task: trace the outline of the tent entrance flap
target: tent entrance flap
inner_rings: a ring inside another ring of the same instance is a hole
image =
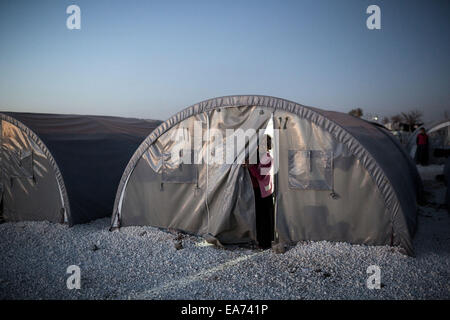
[[[257,153],[257,162],[256,166],[248,167],[253,180],[253,190],[255,197],[255,204],[256,228],[258,245],[262,248],[267,248],[271,247],[274,240],[276,240],[275,223],[275,210],[274,195],[276,192],[276,187],[274,183],[274,177],[277,170],[277,166],[278,140],[278,131],[274,129],[273,112],[272,110],[267,125],[260,132],[258,136]],[[255,167],[257,171],[255,173]]]
[[[258,141],[262,141],[271,113],[269,109],[257,107],[234,107],[208,111],[207,141],[205,145],[206,159],[205,171],[207,185],[206,192],[209,215],[208,233],[223,244],[239,244],[257,241],[255,209],[255,196],[252,181],[248,169],[242,166],[247,160],[256,162],[258,157]]]
[[[247,169],[242,168],[247,153],[251,157],[256,156],[258,136],[263,137],[271,115],[271,108],[246,106],[242,107],[223,108],[200,113],[187,118],[174,125],[148,147],[127,178],[126,187],[120,197],[119,221],[115,223],[121,226],[144,225],[181,230],[190,233],[204,235],[223,244],[244,244],[256,241],[255,202],[251,178]]]

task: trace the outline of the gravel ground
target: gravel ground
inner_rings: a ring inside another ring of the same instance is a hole
[[[199,237],[183,236],[181,249],[177,250],[175,246],[177,235],[150,227],[129,227],[113,232],[108,231],[109,219],[100,219],[88,224],[71,227],[43,222],[4,223],[0,225],[0,299],[450,299],[450,215],[438,204],[443,202],[445,188],[440,182],[424,181],[430,195],[430,204],[419,209],[419,229],[414,241],[416,253],[416,258],[404,256],[396,248],[352,245],[341,243],[320,242],[300,243],[283,254],[277,254],[270,250],[222,249],[209,246]],[[370,264],[381,267],[381,290],[370,290],[365,286],[369,275],[365,272]],[[69,275],[65,271],[69,265],[78,265],[81,270],[81,290],[68,290],[66,284]]]
[[[417,165],[418,170],[423,180],[435,180],[436,175],[443,174],[444,166],[445,165],[441,165],[433,164],[431,165],[425,166]]]

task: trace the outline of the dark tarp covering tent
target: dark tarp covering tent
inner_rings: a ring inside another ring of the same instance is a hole
[[[91,220],[111,215],[115,195],[120,178],[126,165],[137,148],[145,138],[162,121],[117,117],[49,114],[2,112],[1,117],[1,176],[2,216],[7,221],[30,220],[48,220],[54,222],[66,222],[70,225],[87,222]]]
[[[274,97],[260,96],[230,96],[207,100],[184,109],[157,127],[144,141],[130,160],[123,174],[116,196],[111,228],[135,225],[148,225],[179,230],[204,236],[209,241],[225,244],[256,243],[255,209],[253,189],[248,171],[239,162],[220,164],[210,163],[218,138],[226,144],[237,130],[273,130],[279,137],[273,140],[276,166],[280,168],[274,175],[275,194],[274,215],[275,224],[273,232],[276,243],[293,243],[306,240],[318,240],[339,241],[358,244],[401,246],[409,254],[413,254],[412,238],[416,230],[417,202],[421,187],[421,181],[414,164],[393,136],[385,130],[348,114],[317,109]],[[176,157],[181,141],[183,154],[200,155],[205,161],[186,164]],[[251,143],[244,147],[226,149],[226,154],[236,152],[231,158],[248,153]],[[195,130],[200,130],[203,137],[213,135],[215,139],[205,139],[195,146]]]

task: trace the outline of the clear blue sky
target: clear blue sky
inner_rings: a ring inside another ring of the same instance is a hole
[[[450,1],[350,0],[281,1],[245,0],[174,1],[76,0],[55,0],[41,1],[1,0],[0,5],[0,109],[14,111],[99,114],[165,119],[185,107],[208,98],[236,94],[260,94],[276,96],[316,107],[347,112],[352,108],[361,107],[365,112],[387,116],[413,109],[423,110],[426,120],[439,119],[450,106]],[[81,9],[81,30],[67,30],[66,25],[66,7],[76,3]],[[381,7],[381,30],[366,29],[366,9],[372,3]]]

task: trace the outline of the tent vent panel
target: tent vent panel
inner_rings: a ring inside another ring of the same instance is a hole
[[[33,178],[33,154],[32,150],[21,150],[20,153],[19,164],[21,175],[24,178]]]
[[[177,183],[196,184],[198,175],[197,172],[197,165],[193,164],[185,163],[181,157],[176,159],[172,159],[170,154],[165,154],[162,160],[162,164],[161,183]],[[195,154],[192,151],[191,155]]]
[[[6,159],[4,167],[7,176],[11,178],[33,178],[34,175],[33,170],[33,154],[32,150],[25,149],[21,150],[12,150],[8,148],[4,148],[4,155]]]
[[[308,150],[289,150],[288,153],[289,187],[294,189],[309,190],[333,190],[333,155],[332,151]]]

